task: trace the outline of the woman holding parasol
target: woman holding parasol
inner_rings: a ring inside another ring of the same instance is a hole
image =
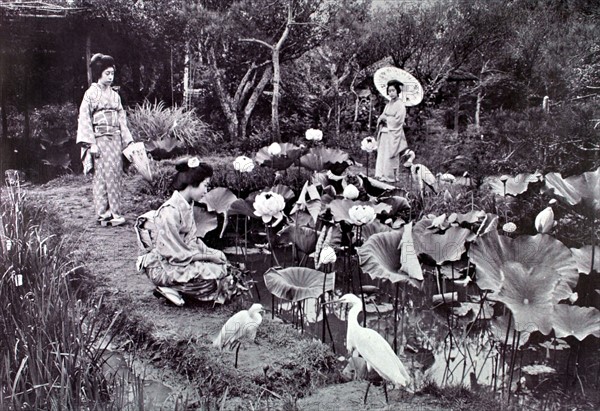
[[[127,125],[126,116],[119,94],[111,86],[114,80],[115,70],[115,63],[113,57],[97,53],[91,59],[92,77],[94,81],[85,93],[80,108],[78,122],[77,143],[81,145],[85,174],[95,168],[93,187],[93,198],[98,221],[112,225],[120,225],[125,223],[125,219],[121,214],[121,184],[123,168],[122,150],[134,141]]]
[[[387,95],[391,98],[377,122],[377,156],[375,178],[387,182],[394,182],[396,178],[395,174],[399,167],[399,154],[408,147],[403,128],[406,115],[406,108],[400,96],[402,92],[403,83],[398,80],[393,79],[387,82]]]

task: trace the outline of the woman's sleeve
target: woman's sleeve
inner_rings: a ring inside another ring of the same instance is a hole
[[[121,133],[122,143],[123,148],[127,146],[128,144],[133,142],[133,138],[128,126],[126,117],[126,113],[122,105],[121,99],[119,95],[118,102],[118,119]]]
[[[77,134],[76,143],[95,144],[96,141],[93,129],[92,119],[92,115],[93,109],[90,94],[91,87],[85,93],[79,110]]]
[[[179,212],[175,207],[167,205],[160,208],[155,219],[157,235],[156,244],[156,251],[167,260],[170,264],[177,265],[186,265],[191,263],[195,257],[200,251],[191,245],[186,243],[180,231],[180,217]]]

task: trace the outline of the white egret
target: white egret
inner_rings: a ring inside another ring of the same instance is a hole
[[[411,378],[406,368],[385,339],[379,333],[374,330],[360,326],[358,320],[358,315],[362,310],[362,302],[360,298],[353,294],[346,294],[340,298],[329,303],[345,303],[350,305],[350,310],[348,314],[347,321],[348,322],[346,340],[346,346],[349,352],[355,357],[359,355],[366,361],[368,371],[373,369],[383,378],[384,390],[387,399],[387,390],[386,383],[388,381],[398,386],[408,387],[411,382]],[[367,396],[371,384],[370,380],[364,398],[364,402],[366,405]]]
[[[420,193],[423,195],[425,185],[429,187],[433,192],[437,194],[435,187],[437,183],[437,180],[435,176],[427,167],[422,164],[414,164],[413,162],[416,155],[413,150],[409,150],[403,155],[408,157],[407,161],[403,165],[405,167],[410,169],[411,177],[417,184]]]
[[[243,310],[238,312],[228,319],[213,342],[213,346],[222,349],[227,347],[231,349],[236,348],[235,365],[237,369],[239,351],[241,344],[243,338],[255,342],[257,330],[262,321],[261,312],[265,311],[261,304],[255,303],[247,310]]]

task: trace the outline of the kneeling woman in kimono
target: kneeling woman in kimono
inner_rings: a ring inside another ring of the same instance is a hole
[[[236,291],[237,286],[232,275],[228,271],[229,265],[223,252],[209,247],[197,236],[193,208],[194,201],[198,201],[208,192],[208,185],[213,172],[211,166],[200,162],[196,157],[176,166],[177,172],[172,183],[174,193],[158,210],[149,212],[138,218],[136,229],[142,246],[146,246],[149,252],[138,258],[138,270],[144,271],[157,287],[155,291],[177,305],[184,305],[181,295],[202,301],[213,301],[222,303],[229,299]],[[149,234],[150,241],[144,242],[142,238],[144,231]]]

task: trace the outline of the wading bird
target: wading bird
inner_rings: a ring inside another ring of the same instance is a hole
[[[350,354],[354,356],[360,355],[366,362],[368,371],[375,370],[383,379],[383,385],[387,403],[387,389],[386,385],[388,381],[398,386],[408,387],[411,382],[411,378],[407,370],[384,337],[374,330],[360,326],[358,322],[358,315],[362,310],[362,302],[360,298],[353,294],[346,294],[337,300],[328,303],[345,303],[350,305],[350,310],[348,314],[347,321],[348,322],[346,340],[346,346]],[[364,398],[364,403],[366,404],[368,393],[371,384],[370,380]]]
[[[416,155],[413,150],[407,150],[404,156],[408,156],[407,161],[403,165],[410,170],[411,176],[418,186],[419,192],[423,195],[425,185],[428,186],[433,192],[437,194],[436,188],[437,180],[435,176],[427,167],[422,164],[413,164],[414,159]]]
[[[229,318],[222,328],[219,334],[213,341],[213,346],[222,349],[227,347],[231,349],[236,348],[235,361],[235,368],[237,368],[239,351],[241,344],[243,338],[255,342],[256,335],[258,326],[261,324],[262,320],[261,312],[265,311],[261,304],[255,303],[247,310],[240,311]]]

